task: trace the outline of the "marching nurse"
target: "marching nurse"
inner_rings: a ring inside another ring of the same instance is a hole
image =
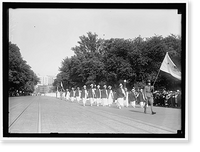
[[[127,88],[124,89],[125,93],[124,102],[124,106],[127,107],[129,106],[128,99],[129,94]]]
[[[72,89],[70,93],[70,98],[71,102],[74,102],[75,96],[75,92],[73,86]]]
[[[77,90],[75,92],[75,97],[78,103],[79,103],[80,99],[80,92],[81,94],[79,87],[77,87]]]
[[[101,93],[102,103],[103,107],[104,106],[108,105],[107,101],[108,97],[108,93],[106,87],[108,86],[104,85],[104,87],[103,85],[104,89],[102,89]]]
[[[124,97],[126,96],[125,93],[124,88],[123,90],[123,86],[120,82],[119,87],[120,88],[118,88],[116,93],[117,95],[117,105],[120,110],[123,106],[124,108]]]
[[[67,102],[69,99],[70,93],[68,89],[66,89],[66,98]]]
[[[93,92],[94,93],[93,100],[93,104],[96,104],[97,106],[97,104],[96,91],[97,87],[98,86],[94,85]]]
[[[101,103],[101,94],[100,85],[97,85],[97,89],[95,90],[95,94],[97,106],[99,106]]]
[[[63,89],[61,87],[60,96],[61,101],[63,98]]]
[[[58,92],[58,88],[57,86],[56,94],[56,98],[58,98],[59,90]],[[18,91],[18,90],[17,89],[17,91]]]
[[[81,97],[83,104],[84,107],[86,105],[86,101],[87,99],[88,93],[86,89],[86,85],[84,85],[82,90],[81,93]]]
[[[92,87],[88,90],[88,96],[90,103],[91,107],[93,105],[95,92],[94,91],[93,84],[89,85]]]
[[[112,102],[113,104],[113,99],[114,97],[113,92],[111,88],[113,87],[109,86],[108,87],[108,106],[111,106]]]

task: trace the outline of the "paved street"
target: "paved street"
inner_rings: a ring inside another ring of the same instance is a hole
[[[9,132],[12,133],[58,133],[124,133],[176,133],[181,127],[181,110],[177,109],[158,107],[153,107],[157,113],[156,115],[151,115],[149,107],[146,114],[144,114],[142,109],[138,106],[135,108],[130,107],[121,109],[117,109],[116,105],[113,103],[111,107],[105,107],[89,106],[89,103],[85,104],[88,106],[84,107],[83,108],[82,103],[79,104],[76,102],[73,103],[65,100],[56,99],[55,97],[39,96],[29,96],[25,97],[15,97],[9,98]]]

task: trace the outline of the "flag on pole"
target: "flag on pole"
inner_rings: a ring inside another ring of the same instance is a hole
[[[63,85],[61,81],[61,86],[63,89]]]
[[[168,54],[168,52],[167,52],[163,61],[161,65],[160,70],[161,70],[172,75],[174,77],[180,80],[181,80],[181,73],[177,68],[176,66],[171,59]]]

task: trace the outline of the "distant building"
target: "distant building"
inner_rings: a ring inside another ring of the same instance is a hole
[[[37,84],[40,85],[52,85],[54,81],[54,79],[57,77],[48,75],[46,76],[42,76],[38,75],[38,76],[40,80],[41,81]]]
[[[57,77],[53,76],[48,75],[47,78],[48,76],[48,85],[52,85],[54,81],[56,78]]]
[[[49,76],[51,75],[42,76],[38,74],[37,73],[37,77],[38,77],[40,81],[35,87],[35,92],[36,94],[41,93],[39,94],[44,94],[50,91],[52,91],[52,88],[51,90],[54,81],[56,78],[56,76]]]

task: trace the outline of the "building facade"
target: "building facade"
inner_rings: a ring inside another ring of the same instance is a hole
[[[57,77],[48,75],[44,76],[38,75],[38,76],[40,80],[41,81],[37,84],[40,85],[47,85],[51,86],[53,84],[54,80],[54,79]]]

